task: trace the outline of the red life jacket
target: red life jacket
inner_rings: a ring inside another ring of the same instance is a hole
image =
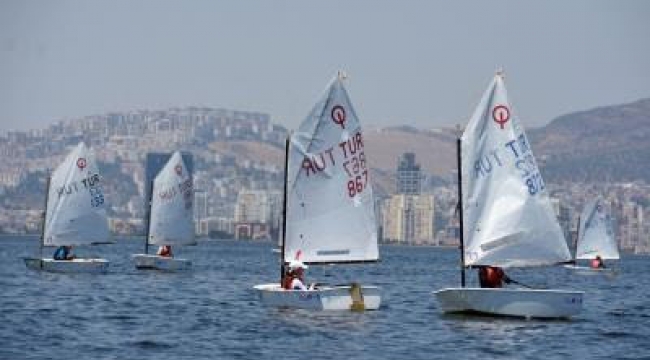
[[[162,247],[159,253],[159,256],[164,257],[172,257],[171,247],[167,245],[166,245]]]
[[[592,259],[591,263],[591,267],[594,268],[600,268],[602,265],[602,261],[599,259]]]
[[[504,275],[503,269],[496,267],[491,267],[482,267],[479,271],[479,279],[482,287],[487,288],[501,288]]]
[[[295,276],[288,274],[283,278],[282,288],[286,290],[291,290],[291,285]]]

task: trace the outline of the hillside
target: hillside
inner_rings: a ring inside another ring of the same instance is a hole
[[[650,149],[650,98],[630,103],[604,107],[562,115],[541,128],[528,128],[527,132],[540,166],[546,179],[553,182],[572,181],[585,182],[602,181],[632,181],[641,180],[650,182]],[[456,164],[455,135],[452,130],[427,130],[404,126],[399,127],[379,128],[368,127],[364,132],[368,158],[372,168],[377,191],[384,194],[393,192],[395,188],[394,175],[398,157],[405,152],[413,152],[425,173],[440,181],[449,181]],[[239,161],[262,161],[282,167],[283,149],[264,143],[248,141],[214,142],[210,147],[219,154],[233,156]]]
[[[386,171],[394,171],[397,165],[397,159],[403,152],[412,152],[416,154],[416,160],[421,166],[424,172],[440,177],[448,177],[455,163],[455,151],[454,134],[440,130],[418,130],[414,128],[404,126],[379,129],[369,129],[364,132],[370,161],[373,167]]]
[[[420,130],[404,126],[379,129],[370,128],[364,132],[366,151],[371,168],[376,190],[381,194],[393,193],[395,186],[394,174],[398,157],[405,152],[413,152],[417,154],[416,160],[420,163],[424,172],[433,175],[438,178],[448,177],[455,163],[455,151],[452,134],[440,131]],[[222,157],[231,157],[236,159],[239,164],[245,161],[254,162],[262,162],[277,165],[280,169],[283,165],[284,149],[265,143],[250,141],[220,141],[211,143],[209,147]]]
[[[210,144],[209,149],[224,157],[232,157],[236,158],[238,162],[248,161],[253,162],[260,162],[273,164],[279,167],[283,166],[284,156],[284,148],[281,148],[268,143],[253,141],[238,140],[236,141],[217,141]]]
[[[542,128],[528,128],[527,132],[545,179],[554,182],[572,181],[581,182],[610,181],[640,181],[650,182],[650,109],[650,99],[643,99],[632,103],[602,107],[571,113],[558,117]],[[408,127],[395,127],[386,129],[366,131],[368,152],[375,167],[381,169],[383,175],[391,179],[400,153],[409,151],[416,153],[416,160],[421,164],[424,171],[440,179],[448,180],[455,167],[455,136],[451,130],[436,131],[415,129]]]
[[[558,117],[543,128],[531,130],[529,136],[537,157],[544,168],[545,177],[552,181],[583,181],[590,182],[598,180],[619,181],[629,181],[642,180],[650,182],[650,145],[650,99],[645,99],[627,104],[610,106],[572,113]]]

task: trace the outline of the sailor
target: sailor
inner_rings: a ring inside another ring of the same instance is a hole
[[[309,290],[304,284],[304,270],[309,267],[298,260],[294,260],[289,263],[288,267],[288,271],[283,280],[283,288],[286,290]]]
[[[508,284],[512,281],[508,276],[506,276],[502,268],[499,267],[487,266],[480,267],[478,272],[480,284],[481,288],[499,288],[503,287],[504,282]]]
[[[591,262],[591,267],[595,269],[604,268],[605,268],[604,262],[600,256],[601,255],[597,255]]]
[[[63,245],[56,249],[53,255],[53,259],[56,260],[72,260],[76,257],[75,256],[72,252],[72,246],[67,246]]]
[[[170,245],[164,245],[160,246],[157,252],[157,255],[163,257],[173,257],[172,251]]]

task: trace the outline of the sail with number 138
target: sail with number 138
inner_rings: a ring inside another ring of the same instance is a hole
[[[44,247],[57,246],[89,245],[110,242],[110,238],[104,193],[101,185],[102,181],[94,154],[82,141],[71,151],[65,159],[53,172],[47,183],[45,214],[41,239],[41,254]],[[38,270],[75,273],[82,272],[94,273],[107,271],[109,263],[107,260],[98,258],[76,258],[68,260],[56,260],[48,258],[42,258],[42,253],[40,258],[26,258],[25,262],[28,268]]]
[[[461,287],[443,289],[435,292],[439,304],[444,312],[475,312],[496,315],[548,318],[567,317],[577,314],[581,310],[583,292],[573,291],[521,288],[477,288],[465,287],[465,269],[469,267],[525,267],[557,265],[571,260],[571,256],[563,234],[556,218],[525,132],[510,103],[507,94],[502,73],[497,73],[484,95],[457,144],[458,144],[461,251]]]

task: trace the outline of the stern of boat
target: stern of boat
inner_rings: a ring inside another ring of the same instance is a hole
[[[254,286],[254,290],[258,293],[261,301],[267,306],[316,310],[377,310],[380,306],[381,302],[380,289],[374,286],[361,286],[356,290],[351,286],[325,286],[312,290],[285,290],[278,284],[274,283]]]
[[[59,260],[32,258],[25,258],[24,260],[28,269],[40,271],[44,271],[58,273],[105,273],[108,271],[109,263],[107,260],[98,258],[79,258],[71,260]]]
[[[187,259],[164,257],[156,255],[146,254],[133,254],[132,258],[137,269],[146,270],[175,271],[185,271],[190,270],[192,266],[192,262]]]
[[[548,319],[559,318],[569,318],[578,314],[582,311],[583,297],[584,293],[580,291],[533,289],[513,289],[503,288],[499,289],[477,288],[448,288],[433,292],[443,313],[475,313],[488,315],[521,317],[526,318],[544,318]]]

